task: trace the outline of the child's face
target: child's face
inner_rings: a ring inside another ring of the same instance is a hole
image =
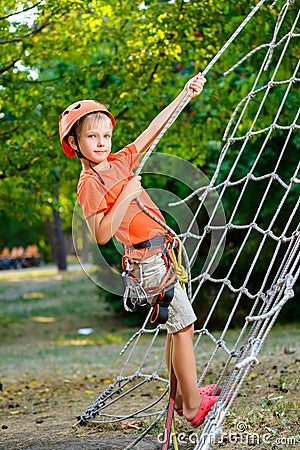
[[[92,161],[98,163],[105,162],[111,152],[112,138],[112,128],[104,123],[100,123],[95,126],[95,124],[88,124],[84,126],[80,134],[79,141],[79,145],[80,149],[85,156]]]

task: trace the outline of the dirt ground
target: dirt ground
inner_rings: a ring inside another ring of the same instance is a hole
[[[13,384],[1,386],[2,392],[0,423],[0,450],[120,450],[126,448],[142,430],[143,424],[137,421],[125,421],[109,428],[91,424],[84,426],[76,425],[78,415],[83,413],[89,405],[89,400],[95,401],[97,393],[104,390],[106,380],[87,379],[83,381],[73,375],[73,379],[63,378],[59,379],[49,372],[48,376],[44,373],[34,379],[24,376],[14,380],[10,380]],[[240,418],[248,429],[252,428],[252,435],[258,432],[257,425],[250,422],[251,413],[258,421],[261,432],[268,433],[270,443],[276,440],[271,438],[272,431],[283,438],[280,442],[277,437],[276,445],[262,445],[254,446],[258,449],[300,448],[300,441],[295,440],[291,441],[293,445],[285,445],[288,437],[299,435],[299,424],[295,415],[293,420],[287,418],[285,408],[297,410],[299,419],[299,361],[289,355],[284,354],[269,358],[259,366],[259,370],[249,378],[239,397],[236,399],[227,432]],[[148,436],[133,448],[139,450],[148,450],[161,449],[162,445],[157,434]],[[183,419],[179,418],[177,422],[177,432],[187,435],[194,432],[183,424]],[[226,442],[213,448],[239,449],[247,447],[237,443]],[[180,449],[192,449],[195,445],[186,437],[184,444],[179,446]],[[245,416],[239,415],[239,407],[245,411]],[[262,399],[266,400],[263,408]],[[283,382],[284,377],[289,383]],[[151,385],[148,390],[151,394]],[[295,383],[290,382],[293,378]]]
[[[76,425],[77,419],[108,385],[115,373],[107,362],[120,346],[116,336],[109,343],[99,331],[97,342],[85,345],[76,338],[71,339],[69,327],[78,328],[81,323],[75,317],[86,313],[79,313],[75,306],[74,318],[71,312],[66,322],[66,310],[62,317],[56,317],[52,324],[49,317],[48,324],[38,316],[39,320],[26,319],[11,321],[9,325],[0,326],[3,347],[0,384],[0,450],[119,450],[127,448],[146,426],[143,420],[133,420],[102,426],[91,424],[84,426]],[[212,448],[238,450],[249,447],[249,443],[242,439],[247,435],[260,437],[260,442],[250,442],[251,447],[261,450],[289,448],[300,449],[300,404],[299,399],[300,347],[297,327],[279,329],[274,335],[274,341],[261,356],[259,365],[250,372],[233,406],[224,426],[225,438]],[[3,286],[1,299],[15,301],[14,312],[20,307],[20,313],[25,315],[25,309],[29,304],[28,293],[39,302],[38,293],[43,301],[53,306],[58,295],[53,289],[53,279],[47,278],[20,284],[10,280]],[[191,429],[182,418],[176,417],[176,429],[181,438],[178,449],[195,449],[195,440],[190,439],[192,434],[195,438],[195,430]],[[161,424],[133,448],[137,450],[162,450],[161,435],[165,423]],[[142,407],[146,397],[157,396],[157,387],[148,382],[145,394],[135,394],[128,398],[128,402],[134,402],[136,406]],[[57,277],[58,292],[64,291],[64,298],[67,299],[69,286],[78,290],[75,279],[64,279]],[[64,331],[64,344],[53,344],[53,336],[59,336]],[[96,358],[101,348],[103,364]],[[90,316],[88,324],[97,325]],[[89,299],[94,295],[91,290]]]
[[[8,395],[5,402],[2,406],[1,417],[0,446],[1,450],[39,450],[43,449],[48,450],[115,450],[124,446],[132,441],[132,437],[126,437],[128,430],[114,429],[105,432],[95,426],[75,426],[77,419],[76,415],[81,414],[87,406],[84,393],[84,386],[73,382],[62,380],[45,379],[42,383],[31,381],[30,385],[19,383],[13,386],[7,386]],[[153,449],[158,448],[155,443],[149,440],[137,448],[144,449]]]

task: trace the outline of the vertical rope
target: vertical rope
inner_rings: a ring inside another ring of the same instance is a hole
[[[144,165],[148,159],[152,152],[166,132],[174,122],[178,116],[184,108],[188,103],[192,94],[193,90],[190,90],[183,99],[178,106],[166,124],[148,150],[145,154],[140,164],[135,173],[137,175],[139,175]],[[255,14],[265,1],[266,0],[260,0],[256,6],[252,10],[236,30],[222,47],[202,72],[198,72],[206,77],[206,75],[234,40]]]
[[[172,362],[173,344],[173,336],[171,335],[170,345],[169,368],[169,373],[170,393],[165,425],[164,442],[162,450],[168,450],[170,441],[171,431],[172,431],[174,446],[175,450],[176,450],[177,443],[175,426],[174,417],[174,410],[176,393],[177,383],[177,379],[174,371]]]

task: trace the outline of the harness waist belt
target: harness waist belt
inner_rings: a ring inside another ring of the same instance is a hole
[[[128,246],[128,248],[140,249],[153,247],[159,245],[161,245],[165,243],[167,239],[166,235],[159,235],[149,240],[139,243],[135,244],[131,246]]]

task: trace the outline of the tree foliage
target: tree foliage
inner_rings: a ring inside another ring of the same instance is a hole
[[[1,210],[8,215],[36,223],[51,216],[53,209],[60,211],[64,220],[65,230],[70,232],[72,214],[76,198],[76,187],[80,166],[78,161],[66,158],[61,149],[58,136],[58,117],[68,104],[83,98],[94,98],[106,104],[117,119],[114,140],[115,151],[134,140],[150,121],[180,90],[189,77],[204,69],[213,57],[251,10],[251,2],[230,0],[176,1],[155,0],[134,1],[73,0],[19,1],[1,0],[0,35],[1,56],[0,73],[0,124],[1,165],[0,178]],[[247,94],[249,85],[262,61],[262,55],[256,54],[225,80],[222,73],[257,44],[257,34],[262,42],[269,42],[274,24],[265,19],[266,3],[210,71],[204,93],[190,103],[159,145],[158,150],[172,153],[187,159],[209,172],[215,164],[221,147],[221,138],[225,123],[242,96]],[[295,44],[283,62],[280,70],[284,73],[298,56]],[[276,111],[279,95],[275,91],[265,108]],[[275,18],[283,2],[279,0],[275,10],[267,12]],[[282,34],[290,29],[291,24],[288,20],[282,29]],[[244,121],[246,130],[252,117],[250,112]],[[285,113],[287,123],[292,111],[292,106]],[[260,126],[264,127],[264,114],[261,114]],[[299,148],[299,142],[294,140],[295,148]]]
[[[221,1],[184,2],[152,1],[114,1],[109,3],[97,0],[91,2],[51,0],[46,2],[2,1],[0,25],[1,64],[0,68],[1,100],[1,190],[2,208],[10,212],[12,203],[19,218],[29,214],[32,218],[49,213],[54,201],[55,186],[59,183],[64,215],[69,214],[72,206],[78,173],[78,163],[65,159],[60,147],[57,130],[58,116],[69,103],[82,98],[97,98],[111,109],[118,121],[114,139],[115,150],[134,139],[145,127],[153,117],[182,87],[189,76],[203,69],[249,11],[249,2]],[[203,166],[211,146],[219,147],[220,132],[231,108],[237,101],[236,89],[241,80],[238,75],[226,88],[220,72],[242,53],[253,37],[255,23],[232,46],[210,74],[205,94],[187,108],[182,117],[168,134],[159,149],[173,152]],[[257,24],[264,33],[268,33],[269,24],[257,18]],[[252,68],[249,64],[242,77],[251,76]]]

